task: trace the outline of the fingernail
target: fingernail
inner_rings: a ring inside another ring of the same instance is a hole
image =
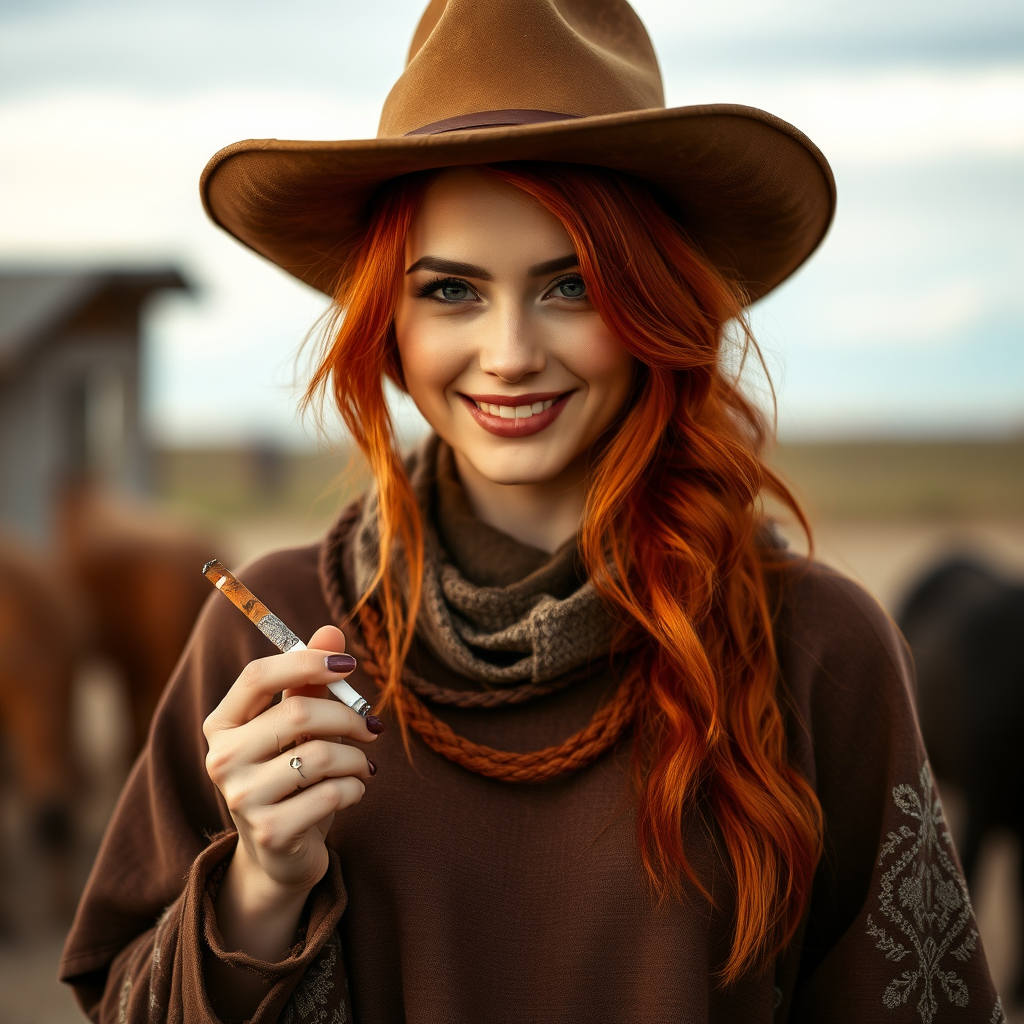
[[[375,764],[372,760],[368,759],[367,758],[367,762],[370,774],[371,777],[376,775],[377,771],[377,768]]]
[[[330,671],[339,673],[344,672],[350,672],[355,668],[357,663],[355,658],[348,654],[332,654],[325,657],[325,666]]]
[[[379,734],[383,732],[385,728],[385,723],[378,717],[374,715],[368,715],[365,720],[367,728],[372,734]]]

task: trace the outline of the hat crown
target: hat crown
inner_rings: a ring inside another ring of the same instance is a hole
[[[431,0],[416,30],[405,70],[385,100],[377,138],[405,136],[431,125],[490,111],[504,114],[493,123],[517,123],[511,113],[589,116],[665,106],[661,77],[652,43],[640,19],[625,0]]]

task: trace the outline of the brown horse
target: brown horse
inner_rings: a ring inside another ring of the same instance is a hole
[[[134,728],[132,754],[142,747],[159,697],[182,651],[198,612],[211,590],[200,569],[217,546],[200,530],[143,502],[111,494],[84,482],[66,488],[58,504],[58,550],[62,566],[89,610],[93,650],[113,663],[123,675]]]
[[[71,721],[72,686],[77,665],[84,651],[83,617],[67,587],[61,585],[53,568],[14,538],[0,538],[0,729],[23,807],[27,811],[31,840],[48,865],[51,909],[62,916],[74,905],[71,858],[74,834],[73,817],[76,772]]]
[[[52,911],[62,917],[74,908],[76,835],[74,813],[78,777],[73,734],[73,688],[76,671],[88,657],[104,657],[122,676],[131,716],[130,752],[134,755],[145,741],[152,714],[210,588],[199,569],[217,547],[199,531],[145,504],[120,498],[81,482],[65,489],[57,507],[57,558],[51,562],[16,539],[0,537],[0,733],[18,800],[27,813],[32,844],[47,863]],[[0,924],[9,916],[0,902]]]

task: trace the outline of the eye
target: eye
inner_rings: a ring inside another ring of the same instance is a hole
[[[470,291],[467,285],[461,282],[447,282],[439,286],[438,290],[444,299],[451,301],[462,301],[469,297]]]
[[[585,281],[578,275],[570,275],[556,282],[549,294],[555,297],[573,300],[581,300],[587,298]]]
[[[437,302],[448,303],[456,303],[470,301],[476,298],[476,294],[466,282],[452,278],[429,280],[417,290],[417,295],[422,298],[430,298]]]

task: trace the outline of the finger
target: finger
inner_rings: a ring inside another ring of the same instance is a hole
[[[316,649],[337,653],[342,653],[346,651],[346,641],[344,633],[337,626],[327,625],[319,628],[308,641],[307,648]]]
[[[253,728],[245,727],[245,739],[251,742],[253,751],[262,748],[262,756],[252,760],[265,760],[308,738],[340,740],[345,739],[360,743],[372,742],[377,738],[367,720],[339,701],[322,699],[301,694],[290,697],[269,709],[251,724]]]
[[[355,777],[365,781],[372,777],[376,770],[361,750],[351,746],[323,741],[309,741],[258,768],[260,797],[263,804],[276,802],[317,784],[325,779]]]
[[[275,804],[301,790],[309,788],[325,779],[351,777],[368,780],[373,774],[365,754],[356,747],[320,740],[313,740],[304,743],[264,763],[250,766],[247,771],[226,781],[222,788],[222,793],[232,814],[250,815],[259,808]]]
[[[329,670],[323,649],[306,649],[255,660],[247,664],[211,716],[217,728],[235,727],[249,721],[266,709],[274,694],[282,691],[310,686],[322,686],[346,677],[355,668],[355,662],[341,652],[337,652],[345,661]]]
[[[210,751],[206,766],[217,784],[239,771],[245,771],[249,766],[269,761],[308,739],[314,739],[338,742],[345,739],[361,743],[373,742],[377,737],[368,728],[366,720],[338,701],[297,695],[269,708],[250,722],[240,726],[215,732],[210,737]]]
[[[346,652],[346,642],[344,634],[337,626],[322,626],[314,633],[307,645],[308,649],[321,650],[336,655]],[[284,698],[298,693],[330,700],[336,699],[332,693],[319,684],[302,688],[288,688],[283,693]],[[336,673],[333,681],[342,680],[347,673]]]
[[[250,832],[253,839],[265,849],[280,852],[293,850],[296,840],[330,815],[358,803],[365,792],[365,783],[354,775],[345,777],[325,779],[295,794],[291,798],[264,808],[250,818]]]

